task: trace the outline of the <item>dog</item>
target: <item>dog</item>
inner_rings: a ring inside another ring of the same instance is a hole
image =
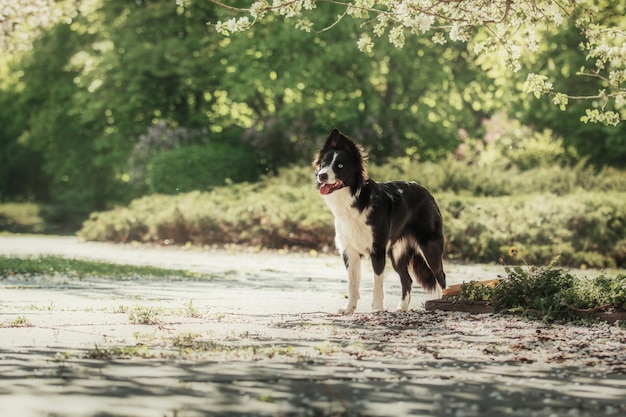
[[[397,309],[403,311],[409,309],[412,280],[409,270],[427,292],[437,290],[439,297],[446,286],[446,278],[443,268],[442,258],[444,247],[443,222],[439,208],[432,194],[423,186],[415,182],[397,181],[380,183],[368,178],[366,172],[367,158],[362,147],[334,128],[313,160],[317,189],[334,215],[335,243],[345,265],[348,276],[348,301],[345,309],[338,310],[342,314],[353,314],[360,296],[361,258],[370,257],[374,273],[372,310],[376,311],[383,310],[383,275],[387,255],[401,279],[402,296]]]

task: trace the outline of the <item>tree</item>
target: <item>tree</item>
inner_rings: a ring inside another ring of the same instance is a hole
[[[307,31],[315,30],[311,16],[317,13],[316,9],[330,3],[344,7],[334,24],[316,30],[326,30],[343,20],[351,18],[360,22],[362,33],[358,41],[359,48],[366,53],[372,50],[375,39],[386,35],[389,42],[400,49],[404,46],[408,36],[430,37],[433,42],[442,44],[450,41],[467,42],[479,33],[487,35],[484,40],[474,45],[474,52],[478,55],[500,49],[504,51],[510,69],[517,72],[520,68],[520,58],[524,50],[536,53],[540,42],[539,36],[546,26],[561,27],[566,20],[572,19],[585,40],[580,46],[587,59],[593,61],[590,69],[581,68],[579,75],[596,78],[602,82],[596,94],[581,96],[566,92],[555,92],[552,81],[544,74],[529,73],[526,81],[525,90],[538,96],[550,94],[554,104],[565,109],[571,99],[590,100],[592,105],[581,119],[585,122],[598,122],[614,126],[626,117],[625,99],[626,91],[623,85],[626,80],[626,21],[624,17],[624,6],[615,1],[599,0],[576,1],[572,0],[533,0],[523,1],[501,0],[490,1],[478,0],[384,0],[286,0],[237,2],[242,6],[231,6],[216,0],[207,0],[240,15],[224,21],[213,22],[217,31],[227,36],[235,32],[247,30],[270,16],[280,16],[297,27]],[[621,9],[616,12],[622,18],[598,18],[598,11],[607,7]],[[183,6],[187,0],[176,0]]]
[[[142,133],[158,119],[174,125],[193,126],[203,125],[212,102],[204,99],[204,92],[220,79],[204,68],[217,46],[199,23],[214,17],[211,13],[214,6],[185,10],[168,1],[130,2],[119,0],[92,4],[92,8],[78,15],[69,23],[61,22],[49,29],[31,45],[33,49],[21,55],[13,64],[20,73],[17,102],[12,104],[14,113],[28,115],[28,120],[22,125],[24,142],[43,157],[43,168],[51,179],[51,196],[55,202],[82,213],[107,207],[111,202],[123,202],[134,195],[129,183],[128,159],[134,144]]]
[[[566,146],[575,148],[579,155],[588,158],[595,164],[625,165],[626,161],[626,123],[615,124],[607,123],[598,125],[591,123],[579,123],[580,119],[588,121],[589,113],[596,114],[594,110],[589,108],[589,99],[593,98],[592,105],[597,106],[601,109],[610,105],[610,97],[602,95],[595,96],[600,91],[607,91],[603,78],[591,74],[584,68],[589,66],[586,57],[579,53],[578,46],[586,41],[583,33],[575,26],[575,19],[564,23],[559,30],[546,30],[539,50],[533,56],[524,58],[523,67],[526,71],[535,71],[544,75],[553,83],[555,91],[568,91],[570,96],[567,105],[567,111],[558,111],[550,100],[537,99],[533,96],[526,96],[512,105],[510,111],[526,123],[535,126],[539,129],[549,128],[563,137]],[[624,19],[624,6],[608,7],[608,3],[595,15],[598,20],[617,22]],[[556,94],[553,99],[558,102]]]

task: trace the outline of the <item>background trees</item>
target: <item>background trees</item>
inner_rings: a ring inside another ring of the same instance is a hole
[[[205,23],[227,21],[237,14],[210,1],[175,2],[171,0],[101,1],[85,2],[71,19],[55,19],[27,51],[11,50],[0,58],[0,159],[0,200],[24,199],[49,201],[69,212],[83,214],[112,206],[149,192],[153,157],[176,149],[177,160],[185,160],[185,152],[195,154],[199,145],[225,150],[244,146],[256,154],[260,172],[273,171],[287,164],[307,164],[311,154],[331,127],[337,126],[365,144],[374,160],[382,161],[393,156],[406,156],[411,160],[435,161],[451,154],[462,144],[472,149],[483,143],[489,128],[484,121],[505,113],[562,144],[570,161],[587,157],[594,165],[624,165],[626,150],[624,124],[608,125],[580,123],[590,103],[570,100],[564,113],[547,98],[538,99],[523,92],[527,72],[542,73],[554,80],[554,90],[568,91],[575,95],[594,95],[607,82],[599,76],[573,77],[586,62],[578,44],[588,38],[568,15],[560,26],[546,26],[535,34],[538,46],[532,53],[520,49],[519,64],[524,71],[512,72],[496,47],[477,55],[472,52],[485,46],[491,29],[472,28],[469,43],[441,42],[436,32],[427,36],[412,36],[407,26],[401,50],[388,42],[359,42],[377,22],[362,27],[364,18],[336,20],[347,11],[341,4],[325,3],[302,20],[269,13],[248,30],[225,37]],[[598,0],[599,10],[594,18],[622,29],[626,23],[622,6],[609,0]],[[205,170],[193,175],[219,177],[208,163]],[[297,24],[315,28],[309,32],[298,29]],[[198,180],[199,188],[205,189],[213,185]],[[171,172],[172,177],[185,168],[184,164]],[[391,22],[385,29],[387,37],[393,28]]]

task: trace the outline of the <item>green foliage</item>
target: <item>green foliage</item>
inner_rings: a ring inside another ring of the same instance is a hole
[[[429,37],[407,37],[402,51],[379,41],[366,55],[355,46],[363,28],[358,20],[344,19],[330,31],[307,32],[263,18],[250,31],[225,38],[206,27],[206,22],[226,19],[230,13],[211,2],[186,2],[183,8],[171,0],[133,2],[112,0],[86,4],[70,23],[61,22],[47,30],[28,53],[0,58],[0,200],[49,201],[58,206],[55,218],[62,220],[125,203],[148,192],[146,163],[158,151],[173,149],[171,136],[184,132],[177,145],[184,146],[207,139],[239,147],[244,143],[254,148],[262,164],[275,172],[286,164],[306,162],[330,128],[336,125],[368,147],[375,162],[406,154],[418,161],[441,161],[461,144],[471,148],[463,157],[468,166],[441,163],[451,168],[446,173],[433,169],[435,187],[471,194],[494,196],[510,193],[496,174],[507,167],[511,176],[537,168],[568,164],[590,154],[594,162],[621,164],[624,146],[623,123],[617,129],[583,125],[550,104],[522,101],[517,90],[520,79],[503,77],[499,56],[473,61],[467,49],[477,45],[453,44],[439,45]],[[580,40],[573,27],[562,38],[555,36],[541,46],[537,63],[569,83],[580,64],[571,53]],[[318,28],[332,25],[344,9],[328,2],[313,13],[311,23]],[[493,113],[502,109],[538,125],[535,131]],[[148,133],[156,126],[164,126],[166,147],[149,141]],[[538,192],[560,186],[547,183],[537,175]],[[482,181],[469,182],[464,170],[472,170]],[[580,84],[581,94],[598,88]],[[495,143],[488,136],[504,129]],[[237,168],[247,169],[246,158]]]
[[[216,188],[208,192],[193,192],[174,196],[154,195],[134,200],[129,206],[93,214],[84,224],[78,235],[90,240],[126,242],[125,241],[209,244],[238,243],[276,248],[295,246],[318,248],[331,244],[334,234],[331,214],[325,208],[312,183],[304,187],[301,181],[305,175],[311,180],[311,173],[305,174],[305,169],[299,169],[283,177],[266,178],[261,184],[238,184]],[[288,183],[292,179],[298,183]]]
[[[547,95],[538,100],[531,95],[521,96],[509,104],[511,113],[517,114],[523,122],[531,123],[538,129],[549,128],[563,138],[565,146],[575,148],[578,154],[589,159],[595,164],[606,164],[624,167],[626,162],[626,126],[623,122],[616,126],[604,126],[582,123],[582,119],[601,110],[606,111],[613,110],[610,100],[599,95],[599,91],[606,93],[609,80],[600,76],[588,76],[596,70],[599,72],[617,69],[611,65],[596,61],[591,54],[586,57],[584,53],[580,53],[581,45],[589,44],[577,23],[576,18],[566,19],[558,30],[547,29],[545,41],[540,44],[539,52],[525,58],[525,71],[539,73],[551,80],[556,91],[566,91],[571,96],[580,98],[586,96],[595,97],[594,101],[584,100],[568,100],[567,111],[562,111],[553,104],[564,96]],[[608,27],[623,28],[625,23],[623,5],[607,0],[596,0],[597,9],[593,16],[596,22],[604,22]],[[509,77],[509,83],[520,84],[520,75]],[[623,117],[623,104],[616,107]],[[620,50],[617,47],[605,46],[606,49]],[[577,76],[579,72],[588,74],[586,76]]]
[[[488,301],[492,300],[494,287],[489,285],[482,285],[481,283],[474,281],[470,281],[470,282],[462,284],[459,293],[456,297],[457,299],[469,302],[479,302]]]
[[[114,347],[106,349],[106,348],[101,349],[96,345],[94,349],[89,350],[84,354],[84,358],[91,359],[100,360],[123,359],[127,359],[139,357],[140,358],[152,358],[156,355],[149,351],[148,345],[143,344],[139,344],[135,346],[124,346]]]
[[[134,324],[150,325],[155,324],[159,324],[161,321],[159,317],[160,310],[156,308],[150,307],[140,306],[136,306],[129,314],[129,320]]]
[[[536,264],[544,264],[560,253],[561,264],[579,267],[607,267],[624,266],[626,259],[626,207],[621,203],[626,200],[625,188],[626,174],[615,170],[602,177],[581,166],[569,168],[550,167],[533,169],[511,175],[506,171],[488,171],[462,162],[451,160],[444,164],[424,163],[411,163],[402,158],[383,166],[371,166],[371,177],[382,181],[401,178],[418,180],[430,187],[439,203],[444,219],[444,231],[447,237],[446,252],[448,259],[492,263],[503,259],[510,263],[525,261]],[[311,169],[304,167],[281,170],[278,175],[265,177],[259,184],[240,184],[214,188],[209,192],[195,192],[173,196],[156,195],[135,200],[129,206],[94,214],[84,223],[80,235],[89,240],[192,243],[199,244],[237,243],[273,247],[296,246],[319,249],[332,245],[334,233],[332,216],[315,190]],[[480,196],[474,196],[456,192],[459,182]],[[519,257],[513,258],[508,255],[510,247],[516,247]],[[450,181],[450,171],[456,173],[455,181]]]
[[[626,200],[626,194],[622,192],[605,193],[581,192],[558,197],[545,194],[537,194],[487,198],[461,197],[445,194],[440,196],[439,203],[443,211],[448,254],[453,259],[487,262],[495,262],[502,258],[512,262],[520,262],[507,257],[508,250],[511,246],[516,248],[520,259],[532,264],[544,264],[560,253],[562,264],[583,267],[608,267],[623,266],[625,226],[626,208],[622,202]]]
[[[561,318],[569,318],[570,312],[564,303],[563,293],[571,290],[576,281],[575,277],[563,270],[550,268],[540,269],[536,271],[526,270],[521,267],[507,268],[508,277],[500,281],[493,291],[491,300],[496,310],[501,312],[520,313],[549,321]]]
[[[260,168],[255,153],[247,147],[235,147],[230,145],[209,143],[209,144],[184,146],[157,154],[150,162],[148,179],[151,192],[158,193],[172,194],[197,190],[206,190],[217,185],[222,185],[226,182],[234,182],[253,181],[257,179],[260,173]]]
[[[0,255],[0,278],[15,275],[32,275],[36,276],[47,275],[61,275],[82,278],[80,277],[92,276],[112,278],[123,278],[131,276],[158,277],[170,277],[174,276],[189,277],[198,277],[198,274],[185,271],[173,270],[151,267],[110,264],[106,263],[73,259],[69,259],[53,256],[44,256],[36,258],[31,258],[9,257]]]
[[[575,276],[566,270],[552,268],[556,258],[547,268],[519,267],[506,267],[507,276],[499,281],[495,287],[483,286],[475,282],[463,283],[459,294],[453,299],[466,302],[487,301],[499,313],[518,314],[549,322],[557,320],[566,320],[578,318],[576,311],[626,309],[626,275],[607,276],[603,274],[593,279]]]
[[[4,231],[17,233],[38,232],[40,233],[45,231],[44,221],[40,215],[40,208],[36,204],[30,203],[8,203],[0,205],[0,231]]]

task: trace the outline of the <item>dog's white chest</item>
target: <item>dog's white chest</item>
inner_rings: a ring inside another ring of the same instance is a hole
[[[352,206],[354,199],[347,188],[336,191],[324,197],[326,202],[334,216],[335,220],[336,244],[339,250],[342,254],[345,250],[358,252],[358,254],[366,256],[370,255],[373,242],[372,228],[367,223],[367,218],[370,211],[367,209],[361,212]]]

